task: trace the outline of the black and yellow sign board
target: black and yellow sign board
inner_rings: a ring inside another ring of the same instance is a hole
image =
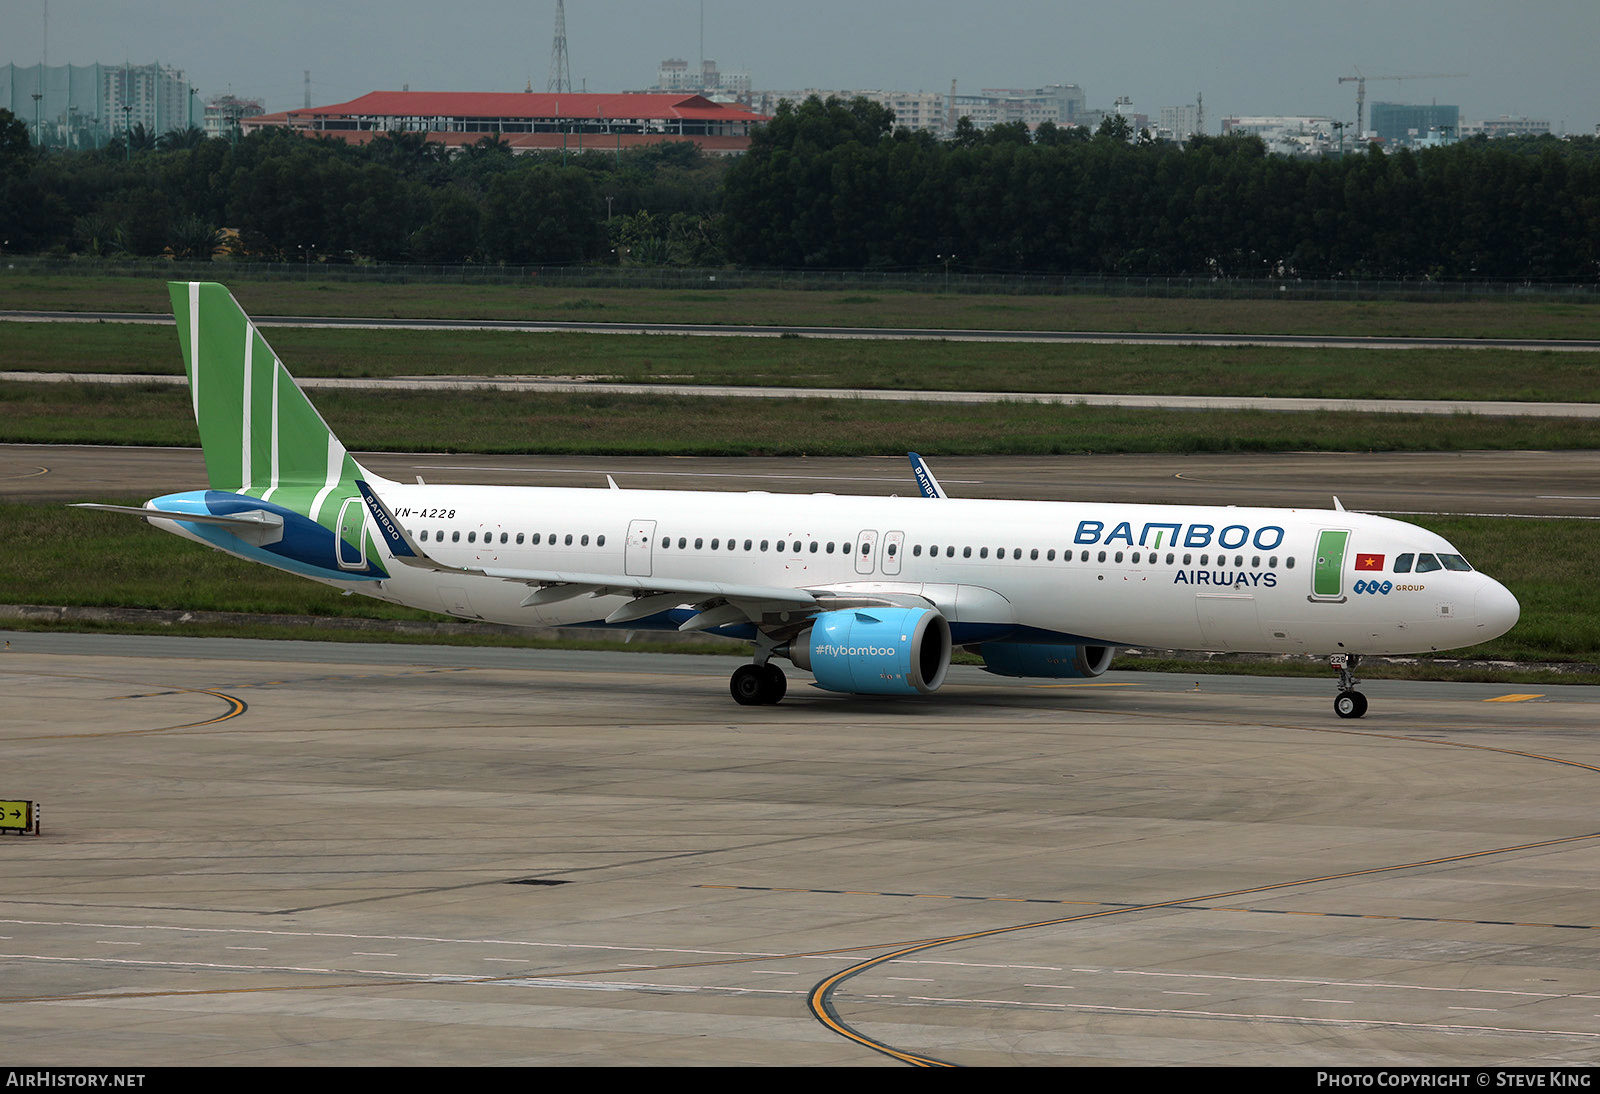
[[[39,806],[37,802],[27,801],[0,800],[0,832],[16,831],[20,834],[39,835]]]

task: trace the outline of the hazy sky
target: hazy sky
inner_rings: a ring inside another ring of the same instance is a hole
[[[1368,101],[1457,103],[1466,122],[1512,113],[1547,119],[1557,132],[1594,133],[1600,114],[1600,0],[1333,0],[1315,5],[1293,0],[991,0],[987,5],[965,0],[704,0],[705,54],[725,70],[746,69],[758,88],[872,88],[947,91],[953,77],[962,91],[1076,82],[1085,89],[1090,107],[1107,107],[1121,94],[1148,115],[1204,95],[1209,130],[1226,114],[1324,114],[1354,122],[1356,88],[1336,82],[1340,75],[1466,74],[1464,78],[1368,82]],[[310,69],[314,104],[336,103],[378,89],[477,90],[545,90],[549,75],[556,0],[146,0],[48,0],[49,64],[162,60],[183,69],[204,97],[230,90],[280,111],[302,104],[304,70]],[[663,58],[700,59],[700,0],[567,0],[566,17],[572,79],[595,92],[648,87]],[[0,0],[0,63],[36,64],[44,51],[44,0]]]

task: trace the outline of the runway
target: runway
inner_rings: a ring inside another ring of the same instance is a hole
[[[1585,1065],[1600,1051],[1600,923],[1592,897],[1600,850],[1592,803],[1600,780],[1600,688],[1566,687],[1537,696],[1494,685],[1374,682],[1371,714],[1355,729],[1331,716],[1332,681],[1113,674],[1071,684],[1004,681],[964,667],[930,700],[878,701],[815,692],[797,672],[780,707],[737,708],[725,694],[731,659],[12,633],[0,658],[4,796],[43,802],[42,837],[0,837],[0,1017],[11,1065],[1022,1064]]]
[[[935,458],[930,463],[952,497],[1330,508],[1336,494],[1349,509],[1400,514],[1449,513],[1595,518],[1600,515],[1600,451],[1536,452],[1318,453],[1199,455],[1114,455]],[[624,488],[909,495],[916,489],[904,457],[828,458],[681,458],[359,453],[358,458],[374,471],[396,480],[541,486],[605,486],[608,473]],[[206,472],[197,449],[58,445],[0,445],[0,498],[16,501],[83,501],[145,498],[204,485]]]

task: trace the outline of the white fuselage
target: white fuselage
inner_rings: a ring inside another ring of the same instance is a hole
[[[1432,532],[1391,519],[1337,510],[1099,504],[818,495],[383,484],[382,497],[411,535],[439,563],[466,568],[594,573],[924,597],[948,619],[958,643],[1017,637],[1204,650],[1381,654],[1431,651],[1473,644],[1503,634],[1517,619],[1516,600],[1497,581],[1475,571],[1385,572],[1401,553],[1456,552]],[[392,576],[379,582],[352,581],[351,589],[433,611],[515,625],[578,625],[600,621],[627,598],[600,594],[525,607],[528,585],[484,576],[434,573],[378,560]],[[1315,582],[1324,530],[1348,530],[1346,554]],[[1356,559],[1369,566],[1382,555],[1384,571],[1358,573]]]

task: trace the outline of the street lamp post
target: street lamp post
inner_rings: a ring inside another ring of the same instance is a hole
[[[31,95],[35,103],[36,113],[36,125],[35,144],[43,149],[42,131],[41,102],[43,96],[41,93],[35,92]]]
[[[936,257],[943,262],[945,273],[945,281],[944,290],[948,294],[950,286],[950,267],[951,263],[957,256],[953,254],[946,255],[942,253]]]
[[[305,267],[305,279],[309,281],[309,266],[316,245],[314,244],[302,244],[298,246],[304,255]]]

